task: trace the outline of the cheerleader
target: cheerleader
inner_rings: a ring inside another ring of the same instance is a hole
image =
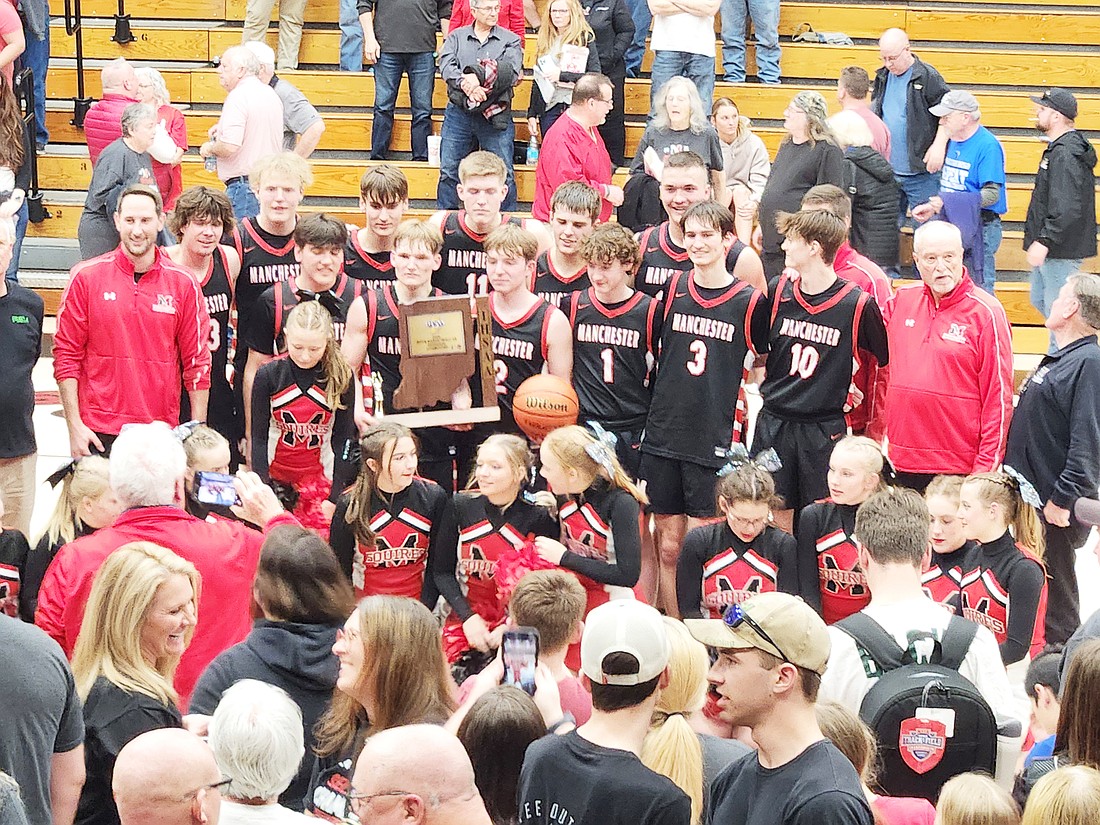
[[[290,311],[285,325],[286,355],[263,365],[256,375],[251,396],[251,469],[276,489],[284,503],[303,524],[327,538],[332,506],[328,501],[334,485],[336,455],[354,434],[352,374],[336,343],[331,315],[318,301],[305,301]]]
[[[962,579],[965,573],[973,568],[972,558],[977,550],[977,543],[966,538],[964,527],[959,515],[960,490],[965,479],[961,476],[940,475],[934,478],[925,490],[924,496],[930,515],[930,563],[922,577],[922,586],[929,597],[957,613],[960,608]]]
[[[534,541],[541,558],[576,573],[587,593],[586,613],[610,599],[613,588],[634,588],[638,581],[641,563],[640,506],[649,502],[623,469],[616,456],[615,448],[601,428],[599,439],[581,426],[561,427],[547,435],[540,448],[541,473],[553,494],[566,499],[559,511],[561,542],[544,536]]]
[[[452,626],[460,624],[470,647],[484,652],[499,646],[509,595],[498,590],[496,567],[502,553],[519,548],[537,536],[549,537],[561,534],[556,521],[546,508],[528,500],[523,492],[534,465],[534,458],[524,438],[510,434],[494,434],[485,440],[478,449],[473,482],[477,490],[456,494],[449,518],[445,519],[438,551],[431,560],[436,587],[453,610],[446,623]]]
[[[1030,652],[1033,657],[1044,647],[1047,589],[1045,570],[1041,561],[1044,549],[1043,531],[1034,506],[1042,506],[1037,494],[1030,485],[1011,474],[999,472],[970,475],[962,485],[959,496],[959,517],[967,538],[979,544],[961,584],[962,616],[990,628],[997,639],[1004,664],[1009,665],[1022,660]],[[1024,498],[1025,492],[1036,504],[1029,504]]]
[[[827,499],[806,506],[800,512],[796,531],[797,547],[797,564],[801,595],[831,624],[859,611],[869,603],[870,595],[864,574],[858,567],[858,553],[853,536],[857,507],[883,486],[884,457],[878,444],[865,436],[848,436],[839,442],[831,454],[827,478],[830,495]]]
[[[695,528],[687,534],[677,568],[677,602],[682,618],[721,618],[726,608],[762,592],[779,591],[799,595],[795,539],[771,524],[772,508],[778,501],[772,476],[759,461],[749,461],[746,454],[744,462],[721,477],[716,487],[717,509],[723,520]]]
[[[47,569],[63,545],[113,523],[123,509],[110,485],[108,460],[102,456],[92,455],[65,465],[48,479],[52,486],[62,485],[59,497],[45,530],[28,556],[22,575],[20,598],[20,616],[24,621],[33,622],[37,604],[38,592]]]
[[[359,470],[355,482],[338,500],[331,524],[330,543],[353,585],[357,598],[379,594],[411,597],[434,609],[438,596],[433,580],[425,574],[441,532],[439,528],[449,504],[449,495],[435,482],[417,477],[418,445],[411,431],[403,425],[383,420],[367,430],[360,440]]]

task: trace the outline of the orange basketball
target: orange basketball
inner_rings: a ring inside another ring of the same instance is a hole
[[[579,402],[576,392],[570,384],[561,378],[548,374],[537,374],[525,380],[516,391],[513,401],[514,417],[519,427],[534,441],[541,441],[549,432],[560,427],[575,424],[579,414]]]

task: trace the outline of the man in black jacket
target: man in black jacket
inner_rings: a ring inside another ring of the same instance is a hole
[[[1060,88],[1051,88],[1039,96],[1030,97],[1036,105],[1037,127],[1049,141],[1039,166],[1025,224],[1023,245],[1031,268],[1031,303],[1046,317],[1068,276],[1078,270],[1083,259],[1097,254],[1094,170],[1097,160],[1096,150],[1074,127],[1079,105],[1071,92]]]
[[[1044,526],[1046,549],[1044,560],[1050,577],[1045,637],[1048,643],[1065,643],[1080,622],[1080,605],[1074,566],[1076,549],[1083,545],[1089,529],[1071,516],[1078,498],[1095,498],[1100,484],[1100,349],[1097,345],[1097,331],[1100,327],[1100,275],[1081,273],[1070,276],[1050,306],[1046,326],[1052,333],[1058,349],[1045,357],[1020,390],[1019,400],[1009,430],[1004,464],[1032,483],[1044,505],[1040,513]]]
[[[945,158],[948,135],[939,125],[939,119],[928,111],[940,102],[944,94],[950,90],[939,72],[913,55],[908,37],[902,29],[891,28],[884,32],[879,41],[881,59],[884,65],[875,75],[871,104],[873,112],[884,120],[891,136],[890,163],[903,190],[900,206],[901,218],[905,216],[907,209],[925,202],[939,191],[939,173]]]

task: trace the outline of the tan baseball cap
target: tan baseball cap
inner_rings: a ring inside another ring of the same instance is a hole
[[[769,592],[757,595],[742,603],[729,606],[723,619],[686,620],[685,625],[694,638],[706,645],[721,649],[738,649],[755,648],[803,668],[823,675],[830,654],[831,642],[824,622],[818,614],[800,598],[780,592]]]

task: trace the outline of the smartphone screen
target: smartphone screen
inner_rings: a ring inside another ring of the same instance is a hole
[[[538,659],[539,645],[539,633],[534,627],[521,627],[504,633],[502,643],[505,674],[503,683],[517,686],[533,697],[535,691],[535,671]]]
[[[228,507],[240,503],[234,484],[233,476],[227,474],[208,472],[197,472],[194,481],[193,494],[196,500],[203,504],[214,506]]]

